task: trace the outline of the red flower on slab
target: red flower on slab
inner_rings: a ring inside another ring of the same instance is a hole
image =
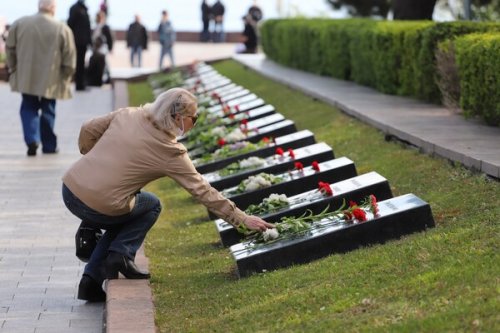
[[[352,212],[352,213],[356,219],[360,222],[364,222],[368,220],[367,219],[366,213],[363,209],[357,208],[355,208]]]
[[[270,142],[270,139],[268,137],[264,137],[261,139],[261,143],[262,142],[266,144]]]
[[[236,111],[237,112],[239,112],[240,111],[239,106],[240,105],[235,105],[234,108]]]
[[[304,166],[303,165],[301,162],[295,162],[295,169],[300,170],[298,171],[303,171]]]
[[[222,147],[223,146],[226,144],[225,140],[223,138],[219,138],[217,144]]]
[[[236,116],[232,113],[231,113],[227,116],[231,119],[234,119],[235,117]]]
[[[328,196],[332,196],[333,194],[333,192],[329,183],[324,182],[320,181],[318,184],[318,189],[323,195]]]
[[[218,99],[221,97],[215,92],[213,93],[212,94],[212,98],[214,99]]]
[[[288,151],[288,153],[290,158],[295,159],[295,154],[293,150],[294,149],[289,148]]]
[[[314,170],[318,172],[320,171],[319,163],[317,161],[313,161],[311,165],[313,169]]]
[[[275,151],[275,154],[282,156],[283,156],[284,152],[282,148],[281,147],[277,147]]]
[[[356,202],[352,201],[349,201],[349,205],[350,207],[354,207],[358,206]]]
[[[348,210],[344,210],[346,211],[343,211],[344,216],[346,220],[351,220],[353,217],[352,213]]]
[[[230,113],[231,110],[229,106],[228,105],[224,105],[223,108],[223,112],[226,114]]]
[[[240,123],[242,125],[246,127],[248,123],[248,119],[242,119]]]

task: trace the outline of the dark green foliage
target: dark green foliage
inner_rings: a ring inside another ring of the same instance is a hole
[[[456,55],[459,72],[461,78],[460,83],[461,96],[460,101],[461,107],[467,116],[480,116],[484,118],[487,123],[496,126],[500,126],[500,33],[492,34],[473,34],[458,38],[455,42]]]
[[[437,85],[437,73],[435,53],[440,42],[470,33],[490,31],[495,32],[500,31],[500,23],[457,22],[437,23],[429,21],[379,21],[364,19],[331,20],[325,19],[289,19],[285,20],[269,20],[261,28],[263,46],[267,56],[283,65],[354,82],[375,88],[385,93],[416,97],[425,101],[440,104],[442,100],[441,93]]]
[[[422,43],[420,46],[420,51],[418,57],[418,65],[420,72],[413,84],[415,90],[413,96],[430,102],[437,103],[441,103],[441,95],[436,83],[435,78],[436,71],[435,66],[435,53],[438,43],[447,39],[451,39],[457,36],[475,32],[494,31],[500,31],[500,23],[489,23],[467,22],[459,21],[461,22],[448,22],[435,24],[422,31]]]

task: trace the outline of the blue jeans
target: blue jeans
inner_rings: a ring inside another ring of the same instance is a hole
[[[25,143],[28,145],[41,142],[43,152],[54,152],[57,147],[57,137],[54,132],[56,99],[49,99],[27,94],[22,94],[22,101],[20,111]],[[38,111],[41,110],[41,115]]]
[[[132,68],[133,67],[141,67],[142,61],[142,47],[140,46],[131,46],[130,60]],[[136,55],[137,56],[137,61],[138,59],[137,66],[133,65],[135,64],[134,58],[135,59]]]
[[[84,269],[84,273],[89,275],[100,284],[104,281],[105,275],[103,263],[108,255],[109,251],[117,252],[133,260],[147,233],[155,223],[162,209],[160,201],[154,194],[147,192],[138,192],[135,197],[136,202],[131,212],[120,216],[110,216],[102,214],[92,209],[86,205],[79,199],[63,184],[62,190],[62,194],[65,205],[74,215],[83,220],[90,226],[107,230],[99,241],[88,262]]]
[[[170,45],[162,44],[161,49],[161,51],[159,65],[160,71],[163,67],[163,60],[166,54],[167,55],[168,53],[170,60],[172,70],[174,67],[175,69],[175,62],[173,52],[173,48],[171,44]]]

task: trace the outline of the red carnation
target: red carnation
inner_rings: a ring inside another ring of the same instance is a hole
[[[234,108],[236,111],[237,112],[241,111],[240,110],[238,105],[235,105]]]
[[[318,172],[320,171],[319,163],[317,161],[313,161],[311,165],[313,169],[314,170]]]
[[[290,158],[295,159],[295,155],[293,149],[289,148],[288,150],[289,156]]]
[[[366,212],[363,210],[359,208],[355,208],[352,212],[355,218],[360,222],[362,222],[367,221]]]
[[[248,122],[248,119],[242,119],[240,123],[241,125],[246,126],[247,126]]]
[[[231,113],[227,116],[231,119],[234,119],[235,117],[236,116],[232,113]]]
[[[223,146],[226,144],[225,140],[222,138],[220,138],[217,143],[218,145],[222,147]]]
[[[261,140],[262,142],[266,144],[270,142],[270,139],[267,137],[263,137]]]
[[[275,154],[282,156],[283,156],[284,152],[282,148],[281,147],[277,147],[275,151]]]
[[[230,113],[231,110],[229,106],[228,105],[224,105],[223,107],[223,111],[225,114]]]
[[[324,195],[328,196],[332,196],[333,194],[333,192],[329,183],[319,181],[321,182],[318,183],[319,187],[319,191]]]
[[[219,99],[220,98],[218,94],[215,92],[213,93],[212,94],[212,98],[215,99]]]
[[[302,171],[304,167],[302,163],[300,162],[295,162],[295,169],[300,170],[298,171]]]
[[[356,202],[352,201],[349,201],[349,205],[350,207],[354,207],[358,206]]]

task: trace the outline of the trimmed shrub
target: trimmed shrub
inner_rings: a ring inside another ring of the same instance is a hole
[[[447,22],[435,24],[422,31],[421,45],[419,45],[420,51],[417,59],[418,63],[417,67],[421,70],[416,73],[415,79],[411,85],[415,90],[411,95],[423,100],[439,104],[441,101],[441,95],[435,79],[436,70],[435,63],[435,51],[439,42],[459,36],[475,32],[496,31],[500,31],[500,23],[490,23],[468,22],[460,21],[458,22]]]
[[[460,80],[458,68],[456,61],[454,43],[450,40],[446,40],[443,42],[439,43],[436,53],[436,82],[440,90],[442,97],[442,104],[449,109],[455,112],[461,112],[459,105],[460,97]]]
[[[460,87],[461,91],[460,104],[466,116],[481,116],[488,124],[500,127],[500,34],[496,33],[488,34],[472,34],[456,39],[455,43],[457,63],[460,75]]]

